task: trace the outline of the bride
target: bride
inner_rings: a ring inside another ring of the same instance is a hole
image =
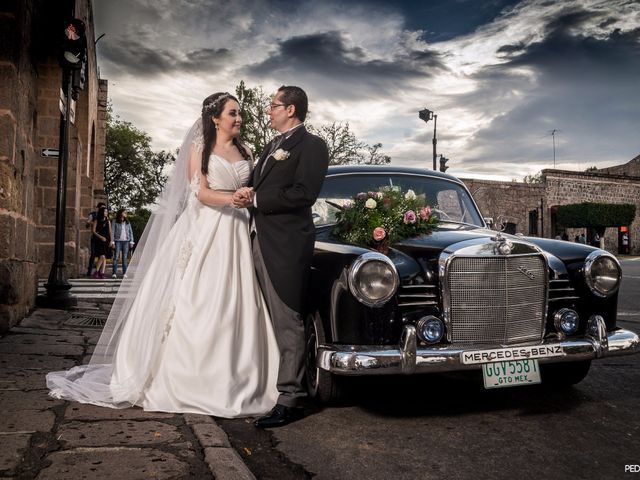
[[[252,164],[250,152],[239,139],[241,117],[238,101],[228,93],[216,93],[203,100],[202,115],[190,129],[180,149],[174,170],[160,201],[146,228],[127,272],[129,277],[121,286],[104,329],[89,364],[47,374],[47,385],[53,397],[115,408],[124,408],[134,405],[153,411],[207,414],[226,418],[264,414],[275,405],[278,395],[276,386],[279,358],[278,349],[266,306],[254,272],[247,209],[234,208],[234,192],[241,192],[251,176]]]

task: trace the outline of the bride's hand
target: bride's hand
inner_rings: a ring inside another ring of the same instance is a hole
[[[236,208],[246,208],[252,204],[253,196],[253,189],[248,187],[243,187],[235,191],[232,196],[232,205]]]

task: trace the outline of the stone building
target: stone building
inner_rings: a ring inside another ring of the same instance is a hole
[[[74,17],[83,20],[86,26],[88,50],[85,87],[79,94],[75,107],[75,119],[70,128],[66,218],[65,255],[69,277],[83,272],[88,260],[89,231],[84,226],[85,220],[96,201],[104,199],[103,183],[107,82],[100,79],[95,55],[92,0],[6,0],[0,4],[0,332],[11,327],[35,305],[38,278],[47,278],[53,259],[54,248],[58,157],[44,156],[59,147],[62,70],[58,63],[59,40],[64,32],[64,21]]]
[[[463,179],[472,194],[484,216],[492,218],[496,227],[500,227],[511,233],[553,238],[566,232],[571,241],[581,232],[589,239],[593,238],[594,230],[573,228],[561,230],[556,223],[555,212],[557,206],[585,202],[608,203],[624,203],[636,205],[636,217],[631,225],[607,228],[604,237],[604,248],[614,253],[622,253],[622,235],[626,230],[629,241],[629,253],[636,255],[640,254],[640,155],[626,164],[587,172],[556,170],[543,170],[540,183],[503,182],[471,179]]]

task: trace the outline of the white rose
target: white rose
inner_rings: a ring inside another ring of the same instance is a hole
[[[365,207],[371,209],[372,209],[376,208],[377,204],[377,203],[373,198],[369,198],[365,203]]]
[[[414,200],[416,199],[416,195],[414,191],[410,189],[405,193],[405,199],[408,200]]]
[[[273,154],[274,159],[277,161],[281,161],[285,160],[289,158],[290,154],[289,152],[279,148]]]
[[[377,192],[376,197],[377,195],[378,200],[382,200],[384,197],[384,196],[383,192],[379,192],[381,191]]]

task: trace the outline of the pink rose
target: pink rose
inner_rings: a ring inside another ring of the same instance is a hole
[[[357,194],[356,197],[357,200],[363,200],[367,198],[367,194],[363,192],[361,192]]]
[[[426,220],[428,220],[430,216],[431,212],[431,208],[427,206],[422,208],[421,208],[419,212],[421,219]]]
[[[383,204],[384,208],[388,209],[391,205],[392,201],[390,197],[384,197],[383,202]]]
[[[373,238],[375,241],[379,241],[383,240],[386,236],[386,231],[381,227],[376,227],[373,231]]]
[[[413,210],[409,210],[404,214],[404,218],[403,220],[405,224],[411,223],[411,224],[415,223],[417,218],[415,213]]]

